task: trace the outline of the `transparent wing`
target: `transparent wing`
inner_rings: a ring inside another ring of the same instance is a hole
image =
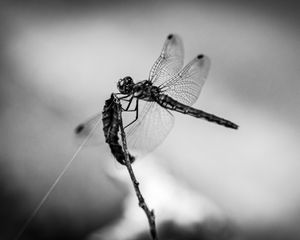
[[[81,123],[76,127],[74,131],[77,139],[81,141],[88,136],[88,135],[92,130],[97,122],[98,122],[101,117],[102,119],[102,113],[100,112],[95,115],[91,117],[87,120],[85,122]],[[100,120],[100,122],[96,128],[93,134],[87,144],[89,146],[96,146],[104,144],[105,142],[104,134],[102,129],[103,127],[102,120]]]
[[[199,96],[203,85],[204,85],[206,79],[210,68],[210,61],[208,57],[203,55],[199,55],[191,61],[178,73],[167,81],[163,83],[160,87],[163,92],[174,99],[182,103],[190,106],[195,103]]]
[[[151,102],[139,101],[139,115],[137,121],[125,129],[128,145],[129,152],[133,155],[140,157],[154,150],[157,146],[161,144],[171,130],[174,124],[174,118],[172,114],[167,110],[161,107],[155,102]],[[81,141],[86,138],[100,118],[103,116],[101,112],[90,118],[86,121],[78,125],[75,129],[76,139]],[[103,125],[101,121],[87,144],[89,146],[96,146],[103,145],[105,142],[103,130]],[[123,116],[126,114],[122,114],[125,121],[129,121],[129,116]],[[133,115],[130,116],[132,121]]]
[[[131,125],[125,129],[128,143],[129,152],[136,156],[142,156],[149,152],[153,151],[156,147],[162,143],[167,136],[171,130],[174,124],[174,118],[172,114],[167,110],[163,108],[156,103],[152,102],[139,101],[139,104],[145,104],[138,116],[138,120]]]
[[[153,84],[158,86],[179,72],[183,66],[183,62],[184,54],[182,41],[180,37],[178,35],[174,34],[170,34],[165,41],[162,51],[159,57],[151,68],[149,76],[149,80],[156,84]]]

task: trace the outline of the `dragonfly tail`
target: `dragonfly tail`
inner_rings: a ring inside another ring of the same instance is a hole
[[[203,118],[208,121],[216,123],[225,127],[234,129],[238,129],[238,125],[230,121],[225,119],[203,111],[197,109],[197,111],[193,113],[187,113],[195,117],[199,118]]]
[[[214,115],[195,108],[189,106],[181,103],[175,100],[167,95],[163,94],[160,94],[157,99],[157,103],[163,107],[172,110],[198,118],[202,118],[207,120],[208,121],[213,122],[226,127],[234,129],[238,129],[238,125],[230,121]]]

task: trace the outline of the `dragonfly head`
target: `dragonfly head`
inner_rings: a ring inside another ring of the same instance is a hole
[[[117,87],[120,93],[125,94],[130,94],[133,88],[134,84],[133,79],[129,76],[125,77],[124,78],[119,80],[117,84]]]

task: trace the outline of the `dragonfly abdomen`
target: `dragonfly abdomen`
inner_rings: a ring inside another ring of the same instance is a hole
[[[105,139],[109,146],[113,155],[119,163],[124,165],[125,163],[125,154],[120,144],[119,143],[119,138],[118,134],[119,132],[120,122],[118,116],[118,111],[120,111],[120,107],[115,101],[113,94],[111,96],[105,103],[102,114],[103,128]],[[129,154],[129,159],[131,163],[136,159],[133,156]]]
[[[236,129],[238,128],[238,125],[230,121],[211,114],[198,109],[196,109],[181,103],[168,96],[164,94],[160,94],[157,99],[157,103],[163,107],[168,109],[192,116],[198,118],[202,118],[208,121],[213,122],[226,127]]]

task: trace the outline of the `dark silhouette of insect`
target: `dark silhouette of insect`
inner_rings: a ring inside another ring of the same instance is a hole
[[[191,107],[197,100],[208,74],[210,66],[210,61],[208,57],[202,54],[198,55],[183,68],[183,47],[182,42],[179,36],[174,34],[169,34],[165,42],[161,54],[154,64],[150,71],[148,79],[134,83],[133,79],[129,76],[123,78],[118,81],[117,86],[119,92],[113,95],[122,102],[121,112],[133,112],[133,118],[125,127],[129,151],[135,153],[146,153],[151,151],[163,141],[173,127],[174,119],[173,115],[170,111],[174,111],[189,115],[197,118],[201,118],[228,128],[238,129],[238,125],[230,121],[207,112]],[[124,154],[121,147],[118,143],[118,121],[115,115],[115,108],[111,97],[105,104],[103,114],[104,133],[106,141],[110,146],[112,153],[121,164],[124,158]],[[99,114],[93,119],[82,124],[77,127],[76,132],[79,135],[87,133],[95,119],[100,118]],[[130,154],[132,162],[134,158]]]

